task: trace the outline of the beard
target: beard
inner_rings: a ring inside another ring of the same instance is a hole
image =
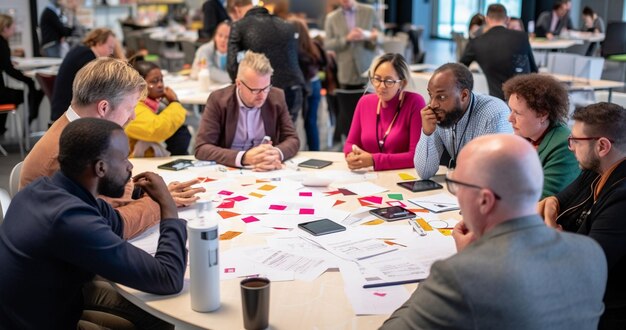
[[[98,182],[98,193],[102,195],[114,198],[119,198],[124,195],[126,183],[130,180],[132,174],[129,171],[127,178],[123,182],[119,182],[115,177],[106,176]]]
[[[586,162],[584,163],[580,161],[579,162],[579,167],[583,170],[588,170],[592,171],[596,173],[600,173],[600,159],[592,153],[590,152],[588,156],[589,156]]]
[[[461,108],[461,104],[459,99],[457,101],[454,108],[450,111],[446,112],[444,112],[445,116],[444,117],[438,124],[440,127],[447,128],[451,127],[461,119],[464,114],[464,110]]]

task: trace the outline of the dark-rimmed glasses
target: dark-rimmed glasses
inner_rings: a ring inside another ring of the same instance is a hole
[[[272,86],[272,84],[270,84],[267,86],[263,88],[254,89],[249,87],[243,80],[240,80],[240,81],[252,94],[257,95],[261,93],[269,93],[270,90]]]
[[[456,196],[458,191],[459,186],[464,186],[469,188],[480,189],[478,190],[485,189],[490,190],[493,194],[497,200],[501,200],[501,197],[495,192],[491,189],[486,187],[482,187],[477,185],[467,183],[455,180],[450,178],[450,176],[453,171],[454,170],[449,170],[446,174],[445,180],[446,184],[448,190],[451,194]]]
[[[379,87],[381,83],[383,83],[385,87],[390,88],[394,86],[395,84],[403,81],[403,79],[394,80],[390,79],[385,79],[385,80],[375,77],[369,77],[370,81],[375,87]]]
[[[568,145],[569,149],[572,149],[574,144],[573,141],[581,141],[598,140],[604,137],[573,137],[571,134],[569,137],[568,135]],[[605,137],[603,138],[605,138],[612,143],[614,143],[615,142],[611,139]]]

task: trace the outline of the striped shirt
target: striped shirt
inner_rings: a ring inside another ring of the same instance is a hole
[[[416,148],[414,159],[414,164],[418,175],[423,179],[428,179],[435,175],[439,167],[440,160],[444,147],[454,160],[462,147],[476,137],[483,135],[498,133],[513,133],[512,127],[508,120],[510,111],[507,105],[500,99],[487,95],[472,93],[472,99],[468,108],[461,119],[456,123],[456,134],[454,134],[454,126],[446,128],[438,126],[430,136],[424,135],[423,130]],[[457,145],[453,146],[453,134],[456,135],[455,144]]]

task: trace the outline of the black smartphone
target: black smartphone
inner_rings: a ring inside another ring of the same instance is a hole
[[[309,159],[309,160],[299,163],[298,166],[307,168],[320,169],[328,166],[332,164],[332,161],[321,160],[317,159]]]
[[[397,184],[400,186],[413,192],[429,191],[430,190],[442,189],[443,186],[431,180],[417,180],[415,181],[410,181],[398,182]]]
[[[390,206],[392,207],[387,207],[370,210],[369,212],[374,215],[386,221],[395,221],[403,219],[408,219],[413,218],[417,215],[411,211],[399,206]]]
[[[193,166],[193,160],[185,159],[176,159],[176,160],[163,164],[159,165],[158,168],[161,169],[177,171]]]
[[[319,236],[337,232],[344,231],[347,229],[345,227],[329,219],[319,219],[321,220],[316,220],[308,222],[298,224],[298,227],[307,232],[315,236]]]

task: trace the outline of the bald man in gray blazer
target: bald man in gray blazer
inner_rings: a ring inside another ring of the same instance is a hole
[[[607,264],[603,251],[596,242],[583,236],[563,232],[547,227],[537,213],[535,204],[542,191],[542,170],[536,152],[530,143],[515,135],[486,135],[474,139],[463,148],[458,158],[457,168],[446,177],[448,190],[457,196],[464,219],[452,230],[458,254],[433,264],[429,277],[422,283],[405,304],[394,312],[380,329],[596,329],[604,307],[602,300],[607,280]]]

